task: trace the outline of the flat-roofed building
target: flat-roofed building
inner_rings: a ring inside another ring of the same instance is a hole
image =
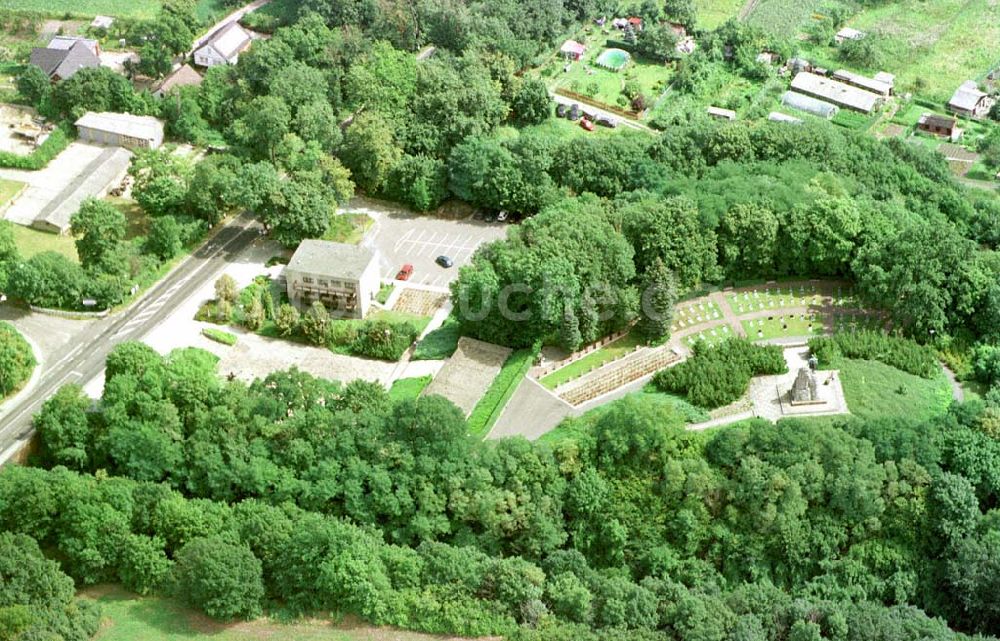
[[[880,95],[834,80],[830,79],[808,72],[801,72],[795,76],[790,87],[796,92],[808,95],[839,106],[863,113],[869,114],[881,104],[882,99]]]
[[[162,144],[164,133],[163,122],[153,117],[109,112],[87,112],[75,122],[79,138],[84,141],[105,145],[116,146],[132,149],[156,149]]]
[[[316,301],[323,303],[333,316],[348,318],[362,318],[366,316],[380,285],[377,253],[370,248],[328,241],[308,239],[302,241],[284,270],[288,299],[300,309],[306,310]]]

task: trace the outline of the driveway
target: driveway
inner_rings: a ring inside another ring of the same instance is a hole
[[[461,220],[451,220],[417,214],[393,204],[366,198],[355,198],[345,210],[349,213],[364,213],[376,220],[375,224],[362,243],[379,250],[381,261],[381,277],[392,280],[403,264],[409,263],[415,267],[409,282],[446,292],[449,285],[457,276],[459,268],[470,261],[472,254],[482,243],[505,238],[507,225],[502,223],[488,223],[469,218]],[[435,257],[447,254],[454,262],[454,266],[447,269],[436,265]]]

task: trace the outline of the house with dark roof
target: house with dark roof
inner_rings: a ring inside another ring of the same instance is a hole
[[[31,53],[29,59],[30,64],[37,66],[55,82],[70,78],[81,69],[100,67],[99,47],[96,41],[89,40],[82,38],[69,38],[57,35],[46,48],[34,48]]]
[[[175,88],[186,86],[198,86],[203,82],[203,77],[194,68],[186,64],[179,67],[166,76],[154,89],[152,93],[156,98],[161,98]]]
[[[252,39],[249,33],[236,21],[232,21],[218,30],[200,47],[194,52],[194,61],[196,65],[207,67],[229,64],[236,64],[239,55],[250,47]]]
[[[958,140],[962,134],[962,130],[957,127],[957,119],[948,117],[925,113],[921,115],[917,125],[918,130],[938,136],[948,137],[952,142]]]

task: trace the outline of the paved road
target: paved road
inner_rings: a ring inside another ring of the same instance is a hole
[[[125,311],[93,323],[73,347],[67,345],[65,354],[53,357],[45,364],[39,382],[32,392],[16,405],[6,408],[0,416],[0,464],[6,461],[32,435],[31,419],[45,400],[51,396],[62,386],[69,383],[85,384],[99,375],[103,370],[106,356],[114,346],[124,341],[142,336],[162,321],[194,291],[216,274],[221,267],[247,247],[259,234],[257,225],[245,214],[235,219],[217,233],[191,256],[180,264],[144,296]]]

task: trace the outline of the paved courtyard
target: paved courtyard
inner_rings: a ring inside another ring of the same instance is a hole
[[[356,198],[344,211],[364,213],[375,219],[376,223],[363,242],[378,249],[382,257],[381,276],[391,280],[405,263],[410,263],[415,267],[409,282],[443,290],[457,277],[459,268],[468,262],[474,252],[482,243],[504,238],[508,226],[501,223],[488,223],[472,219],[454,220],[419,215],[389,203],[365,198]],[[455,262],[452,268],[442,268],[434,262],[439,255],[447,255]]]

